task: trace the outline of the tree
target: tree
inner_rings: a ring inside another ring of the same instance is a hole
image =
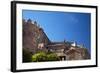
[[[90,59],[90,54],[86,48],[82,49],[84,50],[84,59]]]
[[[32,55],[31,54],[27,49],[23,49],[23,62],[32,62],[31,59]]]

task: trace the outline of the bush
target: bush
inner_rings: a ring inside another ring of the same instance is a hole
[[[38,52],[40,53],[36,53],[36,54],[32,56],[32,61],[35,62],[41,62],[46,61],[47,57],[45,52]]]
[[[38,62],[51,61],[56,61],[60,60],[58,56],[54,53],[48,53],[50,54],[43,52],[39,52],[35,54],[32,56],[32,62]]]
[[[60,59],[55,53],[51,53],[47,55],[47,61],[59,61]]]

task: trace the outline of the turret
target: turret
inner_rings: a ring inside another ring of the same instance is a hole
[[[34,24],[37,25],[37,23],[38,22],[34,21]]]
[[[31,24],[32,22],[31,18],[30,20],[29,18],[27,21],[28,24]]]

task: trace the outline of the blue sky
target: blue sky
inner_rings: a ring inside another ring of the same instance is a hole
[[[90,44],[91,40],[90,42],[91,35],[90,30],[91,30],[90,26],[91,28],[91,14],[89,13],[84,13],[68,12],[61,12],[47,11],[43,11],[27,10],[23,10],[22,17],[22,18],[28,20],[26,19],[30,19],[34,21],[34,20],[38,22],[37,23],[44,29],[44,31],[47,35],[51,41],[63,41],[64,39],[68,41],[75,41],[79,44],[84,44],[85,47],[89,49],[90,52]]]

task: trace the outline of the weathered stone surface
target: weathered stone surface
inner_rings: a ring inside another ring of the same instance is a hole
[[[47,42],[51,42],[50,41],[46,35],[43,31],[43,29],[39,27],[38,26],[36,22],[36,20],[33,24],[32,21],[29,19],[27,22],[23,21],[23,48],[28,49],[31,53],[35,53],[38,47],[39,42],[40,43],[44,43],[45,45],[49,43]]]

